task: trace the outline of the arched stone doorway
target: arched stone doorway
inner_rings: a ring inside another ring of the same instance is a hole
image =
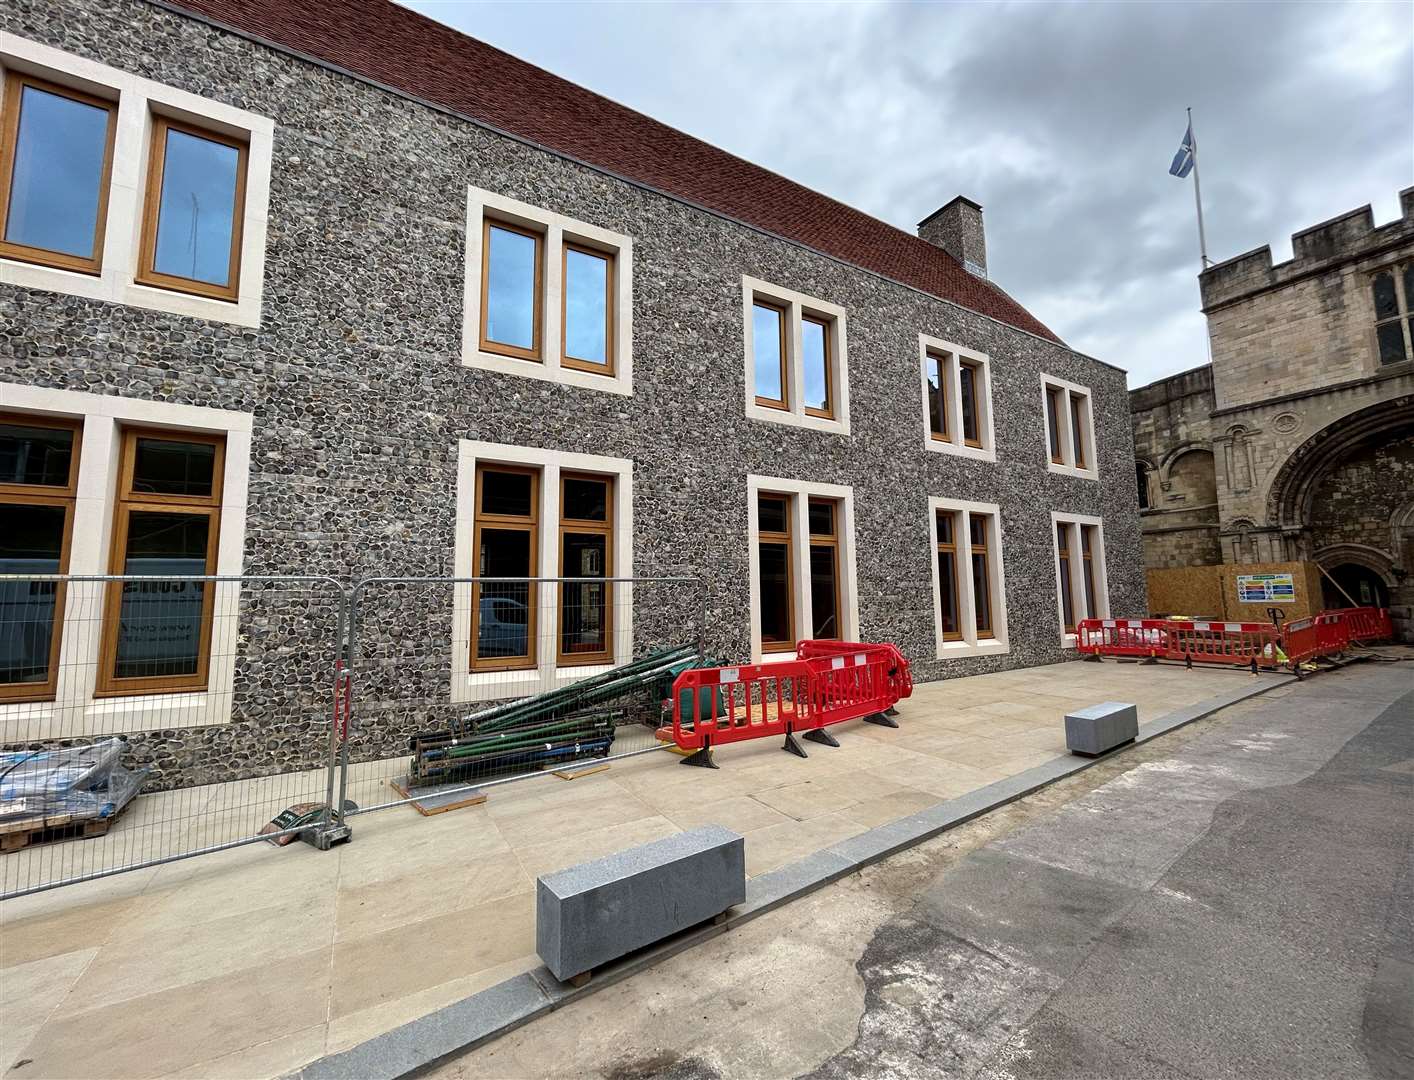
[[[1323,607],[1329,609],[1345,608],[1351,606],[1368,606],[1387,607],[1389,603],[1388,589],[1378,573],[1363,564],[1346,562],[1327,569],[1331,578],[1323,578]]]

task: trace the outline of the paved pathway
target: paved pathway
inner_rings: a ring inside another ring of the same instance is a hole
[[[775,1077],[1187,1078],[1414,1077],[1414,663],[1356,666],[1278,690],[1126,755],[864,872],[439,1067],[443,1080],[484,1076]]]

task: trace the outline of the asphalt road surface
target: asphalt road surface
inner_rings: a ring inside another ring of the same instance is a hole
[[[1081,1078],[1414,1078],[1414,663],[1357,665],[1285,687],[1146,745],[807,897],[435,1069],[439,1078],[600,1076],[616,1078],[875,1077]]]

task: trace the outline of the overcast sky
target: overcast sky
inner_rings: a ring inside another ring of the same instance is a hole
[[[1074,347],[1127,369],[1134,387],[1206,361],[1205,328],[1198,306],[1198,250],[1192,184],[1166,174],[1185,129],[1184,107],[1194,107],[1210,258],[1221,260],[1269,243],[1277,260],[1290,256],[1290,233],[1369,202],[1379,223],[1398,216],[1397,190],[1414,183],[1414,2],[1364,3],[807,4],[485,3],[442,0],[409,6],[587,87],[908,230],[958,192],[984,204],[990,275]]]

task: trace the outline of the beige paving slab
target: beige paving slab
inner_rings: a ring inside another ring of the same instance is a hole
[[[0,969],[0,1038],[0,1072],[10,1068],[22,1055],[22,1051],[41,1028],[99,951],[96,947],[53,955]],[[5,958],[0,950],[0,961]]]
[[[144,870],[125,875],[13,899],[0,904],[0,960],[6,967],[85,948],[97,948],[105,942],[119,923],[140,905],[140,897],[152,880],[154,871]]]
[[[431,916],[478,906],[489,901],[518,894],[533,895],[534,881],[525,871],[514,852],[506,851],[469,859],[450,858],[420,873],[405,873],[338,890],[335,941],[342,941],[388,930]]]
[[[853,804],[843,811],[844,815],[867,829],[887,824],[938,804],[939,796],[912,788],[899,788],[888,794],[872,797]]]
[[[339,942],[333,947],[333,990],[328,1018],[353,1014],[491,968],[527,954],[534,950],[533,906],[526,896],[512,896],[474,907],[446,913],[375,934]]]
[[[165,1075],[164,1080],[259,1080],[284,1076],[326,1053],[326,1024],[320,1023],[298,1031],[214,1059],[206,1060]]]
[[[435,873],[446,864],[467,863],[509,852],[512,848],[483,806],[471,806],[426,818],[410,807],[395,807],[351,819],[354,839],[338,850],[339,883],[346,888],[413,874]],[[311,852],[318,857],[328,853]]]
[[[746,846],[746,866],[748,877],[768,872],[863,831],[865,827],[841,813],[830,813],[799,822],[792,822],[768,827],[754,831],[748,836]]]
[[[275,961],[258,968],[135,997],[81,1013],[55,1018],[46,1023],[24,1051],[32,1061],[21,1074],[53,1080],[82,1080],[159,1077],[203,1061],[212,1060],[325,1023],[328,1011],[330,950],[325,948]]]
[[[500,815],[495,818],[498,828],[508,843],[515,847],[540,841],[549,836],[567,837],[656,815],[653,807],[616,786],[606,787],[596,798],[576,800],[572,803],[531,809],[522,814]]]
[[[698,804],[691,800],[684,800],[681,808],[664,812],[665,816],[681,829],[686,830],[708,824],[717,824],[743,835],[755,829],[790,821],[788,816],[752,797],[743,795]]]
[[[517,849],[516,853],[525,871],[532,879],[634,846],[677,833],[681,830],[665,816],[653,815],[579,834]]]

